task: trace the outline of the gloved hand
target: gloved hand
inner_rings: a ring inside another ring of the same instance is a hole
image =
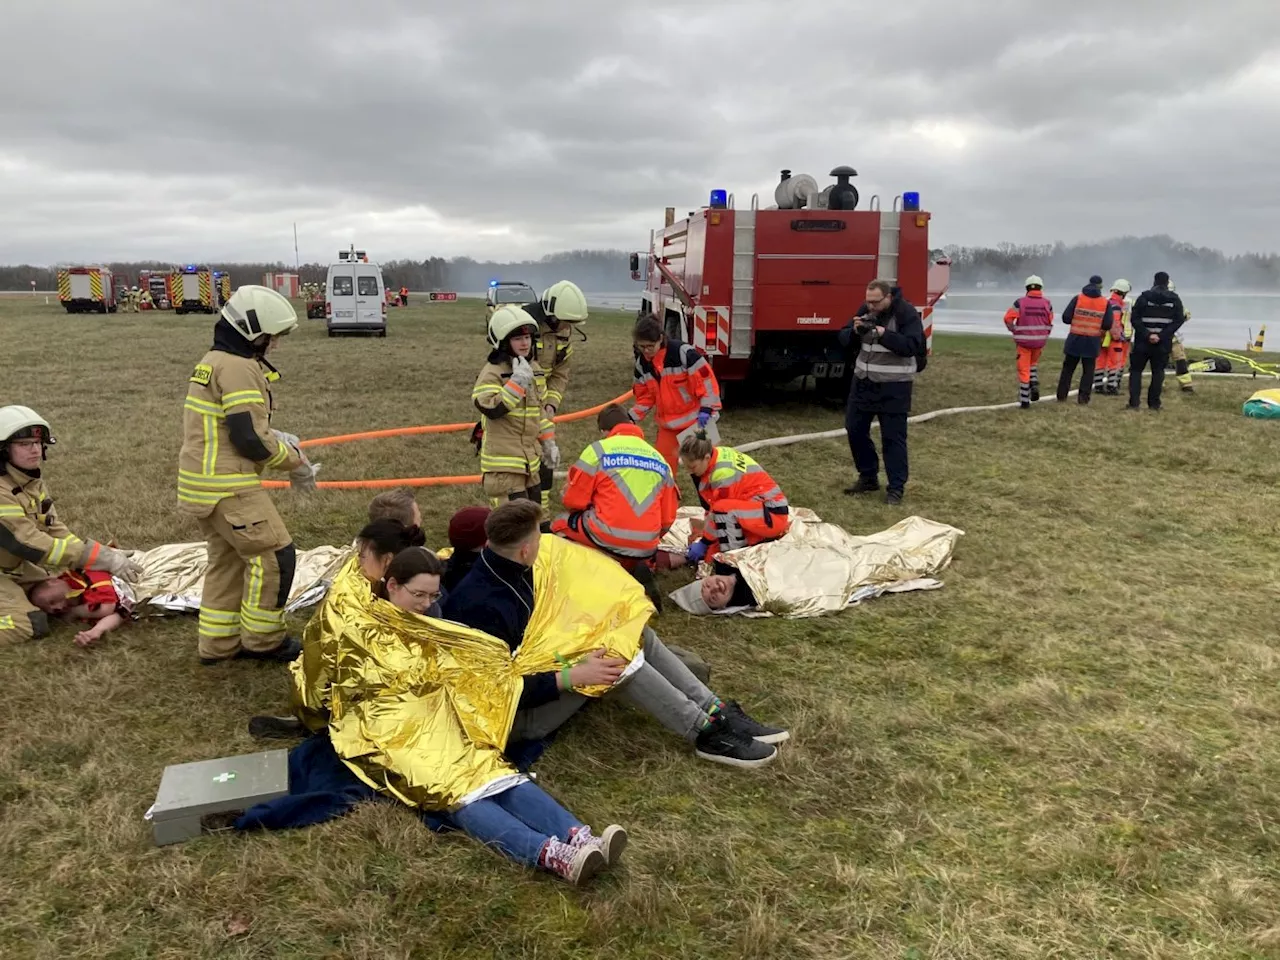
[[[712,411],[703,407],[699,412],[697,418],[697,424],[699,428],[705,428],[712,415]]]
[[[143,568],[120,550],[100,544],[98,555],[89,566],[90,569],[105,571],[126,581],[136,582],[142,576]]]
[[[686,556],[687,562],[691,565],[695,565],[701,563],[705,557],[709,547],[709,543],[704,539],[700,539],[690,546],[687,551]]]
[[[554,439],[543,440],[542,449],[542,460],[545,465],[554,471],[560,465],[560,454],[557,443]]]
[[[321,467],[319,463],[305,462],[290,472],[290,483],[292,489],[310,492],[317,490],[315,476]]]
[[[534,381],[534,374],[531,366],[528,360],[522,357],[515,357],[512,361],[512,372],[510,379],[516,382],[527,391],[532,388]]]

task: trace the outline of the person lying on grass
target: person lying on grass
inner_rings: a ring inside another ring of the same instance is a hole
[[[628,840],[625,829],[613,823],[598,836],[535,783],[526,780],[495,795],[474,801],[443,818],[475,839],[524,865],[544,869],[578,885],[604,868],[617,862]],[[425,573],[443,569],[442,561],[424,548],[414,546],[397,553],[384,568],[379,596],[408,613],[422,614],[429,601],[424,581],[430,577],[438,588],[439,572]]]
[[[735,701],[724,701],[700,682],[664,644],[651,627],[644,628],[643,665],[618,688],[615,695],[658,720],[666,728],[690,742],[701,759],[741,767],[758,767],[773,761],[777,755],[775,744],[789,739],[788,731],[756,722]],[[519,649],[536,603],[533,569],[541,543],[541,507],[532,501],[511,501],[496,508],[486,522],[487,545],[473,568],[443,604],[443,618],[503,639],[514,652]],[[510,741],[543,739],[564,724],[588,701],[574,688],[613,684],[620,679],[625,663],[598,651],[574,664],[565,663],[559,672],[526,675]]]
[[[66,571],[60,575],[35,584],[30,590],[29,599],[32,604],[51,617],[57,616],[65,620],[93,624],[75,635],[74,642],[81,647],[91,646],[107,633],[120,627],[132,618],[132,612],[116,591],[110,574],[99,571]]]

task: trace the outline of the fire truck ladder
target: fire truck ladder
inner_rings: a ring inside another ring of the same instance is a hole
[[[751,356],[752,343],[754,283],[756,244],[756,219],[759,199],[758,194],[752,194],[750,210],[735,211],[734,224],[733,269],[731,302],[730,358],[746,358]]]
[[[870,209],[881,212],[881,217],[876,274],[876,278],[890,281],[896,284],[898,279],[898,267],[900,243],[900,234],[901,196],[895,197],[892,211],[880,211],[880,199],[876,194],[870,201]]]

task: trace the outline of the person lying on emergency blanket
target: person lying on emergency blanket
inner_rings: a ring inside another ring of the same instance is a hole
[[[93,624],[77,632],[74,642],[83,647],[93,644],[103,636],[133,619],[133,605],[118,593],[110,574],[98,571],[67,571],[56,577],[43,581],[31,587],[28,597],[31,603],[50,617],[59,617],[69,621]]]
[[[758,606],[758,601],[746,580],[732,567],[719,561],[713,561],[714,572],[702,578],[700,584],[702,601],[713,611],[742,608],[753,608]]]

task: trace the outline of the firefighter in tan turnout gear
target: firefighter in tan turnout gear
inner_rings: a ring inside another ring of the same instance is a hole
[[[122,552],[94,541],[77,538],[59,518],[43,481],[41,463],[46,459],[48,446],[56,442],[45,419],[26,406],[13,405],[0,408],[0,599],[0,643],[41,637],[49,633],[48,616],[28,601],[29,588],[66,570],[102,570],[127,580],[137,580],[142,569]]]
[[[585,296],[579,287],[571,281],[562,280],[544,290],[538,303],[523,306],[524,310],[538,322],[537,342],[535,348],[537,361],[546,377],[546,395],[544,401],[544,411],[548,420],[553,420],[563,403],[569,379],[569,372],[573,351],[572,340],[574,333],[588,318],[588,308]],[[541,504],[545,512],[550,510],[551,493],[554,483],[553,467],[544,462],[540,471]]]
[[[295,486],[314,486],[314,468],[298,448],[296,438],[271,430],[272,397],[270,385],[280,376],[266,358],[278,339],[296,328],[297,316],[287,297],[265,286],[241,285],[224,306],[215,327],[213,347],[193,369],[184,405],[183,442],[179,460],[178,497],[181,510],[196,519],[209,547],[199,615],[199,658],[206,666],[237,657],[284,662],[297,658],[299,641],[285,636],[284,610],[295,571],[295,546],[259,476],[267,470],[289,471]]]
[[[538,327],[533,317],[518,305],[508,304],[497,307],[488,320],[488,340],[492,350],[476,381],[471,398],[482,416],[478,429],[483,491],[495,507],[508,499],[540,500],[540,471],[544,464],[553,471],[560,461],[552,422],[546,411],[546,377],[533,352]]]

